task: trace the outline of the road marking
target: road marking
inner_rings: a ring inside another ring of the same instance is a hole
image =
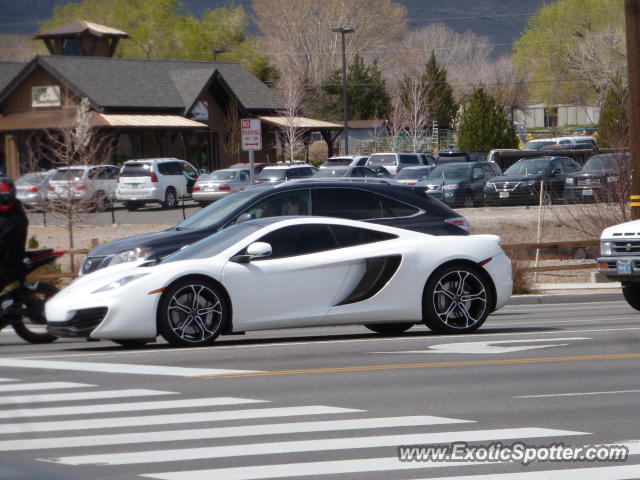
[[[113,445],[207,439],[299,433],[341,431],[367,429],[437,425],[468,423],[475,423],[474,421],[432,416],[407,416],[400,417],[366,418],[359,419],[269,424],[203,429],[190,429],[170,431],[103,435],[48,438],[34,438],[23,440],[10,440],[0,441],[0,451],[34,450]]]
[[[625,465],[621,466],[595,467],[572,469],[551,470],[533,471],[529,470],[524,472],[497,474],[475,475],[431,478],[427,480],[573,480],[577,479],[584,480],[626,480],[637,478],[640,471],[640,465]]]
[[[22,404],[49,402],[85,400],[91,400],[109,398],[117,398],[166,395],[174,395],[178,393],[175,392],[141,389],[127,389],[123,390],[112,390],[88,392],[76,392],[70,393],[48,394],[20,395],[8,396],[0,396],[0,405],[5,404]]]
[[[9,382],[16,381],[15,379],[7,378],[0,378],[0,382]]]
[[[606,391],[582,392],[551,394],[534,395],[516,396],[511,398],[536,398],[559,397],[579,396],[598,395],[614,394],[631,393],[636,393],[640,392],[640,389],[633,390],[628,390]]]
[[[251,373],[257,371],[251,370],[206,369],[204,368],[189,368],[165,366],[125,364],[99,363],[86,363],[62,361],[55,361],[33,360],[22,358],[0,358],[0,366],[5,367],[28,368],[36,368],[79,371],[110,373],[147,375],[180,376],[180,377],[187,376],[212,374]]]
[[[196,379],[211,379],[240,378],[262,376],[271,376],[305,374],[328,373],[385,370],[431,368],[444,367],[522,364],[548,363],[595,360],[610,360],[640,358],[640,353],[638,354],[621,354],[551,357],[487,360],[479,360],[421,363],[386,365],[373,365],[338,367],[309,369],[274,371],[266,371],[257,373],[243,374],[215,375],[210,375],[190,377]]]
[[[578,435],[589,435],[589,433],[541,428],[512,428],[469,431],[455,431],[431,433],[340,438],[260,443],[224,446],[118,453],[72,456],[40,460],[69,465],[126,465],[148,463],[165,462],[261,455],[339,450],[373,448],[402,445],[431,444],[460,441],[470,442],[522,438],[533,438]]]
[[[264,403],[269,401],[229,397],[217,397],[215,398],[205,398],[178,400],[170,400],[151,402],[140,402],[109,404],[103,404],[79,406],[52,407],[46,408],[29,408],[2,410],[0,412],[0,418],[4,417],[10,419],[24,417],[39,417],[69,415],[95,414],[102,413],[156,410],[176,408],[189,408],[246,404],[260,403]]]
[[[66,430],[78,430],[156,425],[163,425],[183,423],[197,423],[243,419],[275,418],[280,417],[315,415],[336,414],[362,412],[362,410],[325,406],[316,406],[286,407],[257,409],[234,410],[214,412],[205,412],[181,414],[155,415],[78,420],[29,423],[0,424],[0,434],[6,434],[59,431]]]
[[[534,345],[507,347],[499,345],[492,345],[497,343],[502,344],[507,344],[558,341],[575,340],[591,340],[591,338],[583,337],[568,337],[564,338],[542,339],[512,340],[483,341],[473,342],[461,342],[433,345],[424,350],[389,351],[385,352],[367,352],[377,354],[405,354],[428,353],[478,354],[493,354],[508,353],[533,349],[538,349],[552,347],[565,346],[570,345],[566,343],[560,344]]]
[[[38,383],[23,383],[4,385],[0,385],[0,392],[25,391],[60,389],[75,388],[88,387],[94,387],[97,385],[69,382],[42,382]]]

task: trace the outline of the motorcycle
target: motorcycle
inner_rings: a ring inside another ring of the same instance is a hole
[[[44,310],[45,302],[60,290],[55,286],[44,282],[28,282],[24,281],[15,287],[0,293],[0,330],[11,324],[16,334],[26,341],[34,344],[54,342],[58,338],[48,333],[46,329],[46,320]],[[66,252],[65,250],[44,249],[25,252],[24,270],[25,276],[44,265],[51,263]]]

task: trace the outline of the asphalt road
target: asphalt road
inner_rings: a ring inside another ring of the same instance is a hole
[[[479,332],[464,336],[435,335],[419,325],[402,336],[386,337],[370,333],[362,327],[333,327],[258,332],[221,338],[212,348],[176,349],[159,342],[140,349],[126,349],[107,342],[60,341],[49,345],[27,345],[6,329],[0,336],[0,479],[19,478],[1,474],[5,465],[42,472],[29,478],[133,479],[138,477],[168,479],[330,478],[365,480],[447,478],[480,479],[640,479],[640,380],[640,313],[620,302],[508,306],[491,316]],[[624,444],[631,456],[623,463],[505,463],[399,462],[398,445],[446,444],[463,440],[477,446],[499,441],[508,446],[517,441],[538,447],[559,443],[567,445]]]

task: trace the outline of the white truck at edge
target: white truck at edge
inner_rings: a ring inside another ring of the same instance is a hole
[[[640,310],[640,219],[616,225],[604,229],[601,235],[601,256],[597,259],[599,272],[604,275],[610,280],[621,282],[623,294],[628,304],[637,310]]]

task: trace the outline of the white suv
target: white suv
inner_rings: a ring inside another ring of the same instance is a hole
[[[119,175],[116,196],[117,200],[123,202],[126,208],[132,210],[150,203],[156,202],[167,208],[175,208],[178,204],[178,199],[190,197],[198,172],[194,166],[185,161],[172,158],[157,158],[155,159],[148,159],[130,160],[124,163]]]
[[[46,199],[54,204],[68,201],[83,203],[87,210],[102,211],[109,207],[115,198],[116,185],[119,168],[112,165],[80,165],[58,168],[49,180],[49,189]]]

